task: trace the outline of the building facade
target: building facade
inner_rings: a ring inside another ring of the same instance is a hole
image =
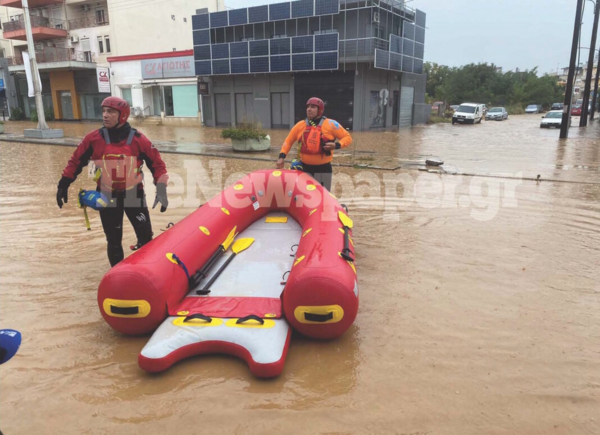
[[[288,2],[211,13],[201,9],[192,17],[195,69],[204,90],[201,100],[203,121],[206,126],[227,126],[247,122],[259,122],[266,128],[288,128],[305,117],[305,103],[311,96],[318,96],[326,102],[326,116],[336,119],[345,127],[356,131],[404,127],[428,121],[430,109],[425,103],[426,78],[423,69],[426,16],[424,12],[407,7],[404,1],[386,0],[299,0]]]
[[[136,109],[146,109],[146,115],[150,115],[144,96],[147,92],[136,92],[143,87],[144,76],[138,66],[119,61],[125,56],[136,56],[151,57],[156,54],[171,56],[173,52],[192,51],[191,16],[199,5],[214,10],[224,9],[223,0],[173,0],[169,2],[150,0],[142,6],[139,0],[29,0],[29,4],[36,55],[42,83],[42,93],[45,111],[52,110],[55,119],[64,120],[101,119],[100,101],[111,94],[121,96],[129,100]],[[1,48],[8,64],[8,71],[2,70],[0,74],[13,76],[15,86],[8,94],[14,94],[14,103],[28,119],[34,111],[35,103],[33,98],[27,96],[28,92],[22,53],[27,49],[21,0],[0,0],[2,27]],[[105,72],[107,67],[110,71],[103,76],[110,79],[110,87],[99,87],[100,75]],[[110,60],[116,60],[115,68]]]

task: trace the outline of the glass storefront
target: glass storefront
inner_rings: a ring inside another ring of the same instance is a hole
[[[160,116],[163,111],[167,117],[197,117],[199,109],[197,84],[192,85],[155,86],[152,86],[152,109],[150,112],[154,116]]]
[[[80,103],[82,115],[82,119],[91,120],[102,120],[102,113],[101,104],[104,99],[111,94],[80,94]]]

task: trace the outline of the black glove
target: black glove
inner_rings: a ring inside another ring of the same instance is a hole
[[[73,180],[69,179],[65,177],[62,177],[58,184],[57,192],[56,197],[58,207],[62,209],[63,203],[68,203],[68,189]]]
[[[154,209],[160,201],[161,206],[161,210],[160,208],[161,213],[165,212],[167,209],[168,205],[167,190],[166,192],[167,186],[167,185],[163,183],[158,183],[156,186],[156,197],[152,208]]]

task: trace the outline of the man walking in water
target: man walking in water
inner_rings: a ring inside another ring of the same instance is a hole
[[[136,250],[150,241],[153,235],[143,184],[142,166],[144,161],[152,173],[157,192],[153,208],[160,202],[162,212],[166,211],[168,204],[166,189],[168,180],[167,170],[159,152],[146,136],[132,128],[127,121],[130,113],[130,106],[125,100],[115,97],[108,97],[102,103],[103,127],[86,135],[71,157],[60,179],[56,197],[59,208],[68,201],[68,189],[91,159],[96,167],[94,180],[97,181],[97,190],[103,193],[109,200],[108,206],[100,211],[100,217],[107,241],[107,252],[110,265],[114,266],[125,258],[122,246],[123,224],[123,215],[126,214],[134,229],[138,243],[131,249]]]
[[[327,118],[323,116],[325,105],[321,99],[313,97],[309,99],[306,105],[307,118],[297,123],[292,129],[282,147],[276,165],[278,169],[284,168],[284,160],[294,143],[298,143],[301,163],[292,165],[292,169],[299,169],[311,175],[328,190],[331,190],[332,178],[332,169],[333,151],[347,147],[353,142],[349,133],[336,121]]]

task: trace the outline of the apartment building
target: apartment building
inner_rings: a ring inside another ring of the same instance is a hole
[[[227,126],[249,121],[259,121],[265,128],[288,128],[305,117],[305,104],[309,97],[318,96],[326,102],[326,116],[336,119],[346,128],[358,131],[377,129],[392,129],[427,122],[431,107],[425,104],[426,76],[422,73],[425,45],[426,13],[410,8],[403,0],[298,0],[290,2],[268,4],[239,9],[213,12],[201,9],[193,18],[193,33],[195,70],[207,92],[202,97],[203,120],[206,126]]]
[[[191,18],[199,5],[215,11],[224,8],[223,0],[174,0],[167,2],[163,0],[102,0],[98,1],[80,0],[29,0],[33,36],[42,85],[42,94],[45,109],[52,109],[57,120],[101,119],[100,101],[111,94],[128,99],[136,115],[168,113],[169,91],[173,93],[172,85],[166,92],[160,84],[162,78],[154,77],[159,90],[149,89],[156,83],[147,83],[142,71],[142,60],[170,58],[174,55],[191,53],[193,46],[191,35]],[[27,96],[27,86],[22,54],[27,48],[21,0],[0,0],[0,13],[3,34],[0,43],[7,65],[4,69],[0,60],[0,75],[9,76],[15,81],[12,89],[5,88],[10,106],[19,106],[28,118],[34,109],[34,99]],[[110,92],[102,91],[98,85],[98,72],[103,68],[109,68]],[[198,93],[195,87],[195,105],[185,113],[198,117]],[[175,70],[172,74],[179,78]]]

